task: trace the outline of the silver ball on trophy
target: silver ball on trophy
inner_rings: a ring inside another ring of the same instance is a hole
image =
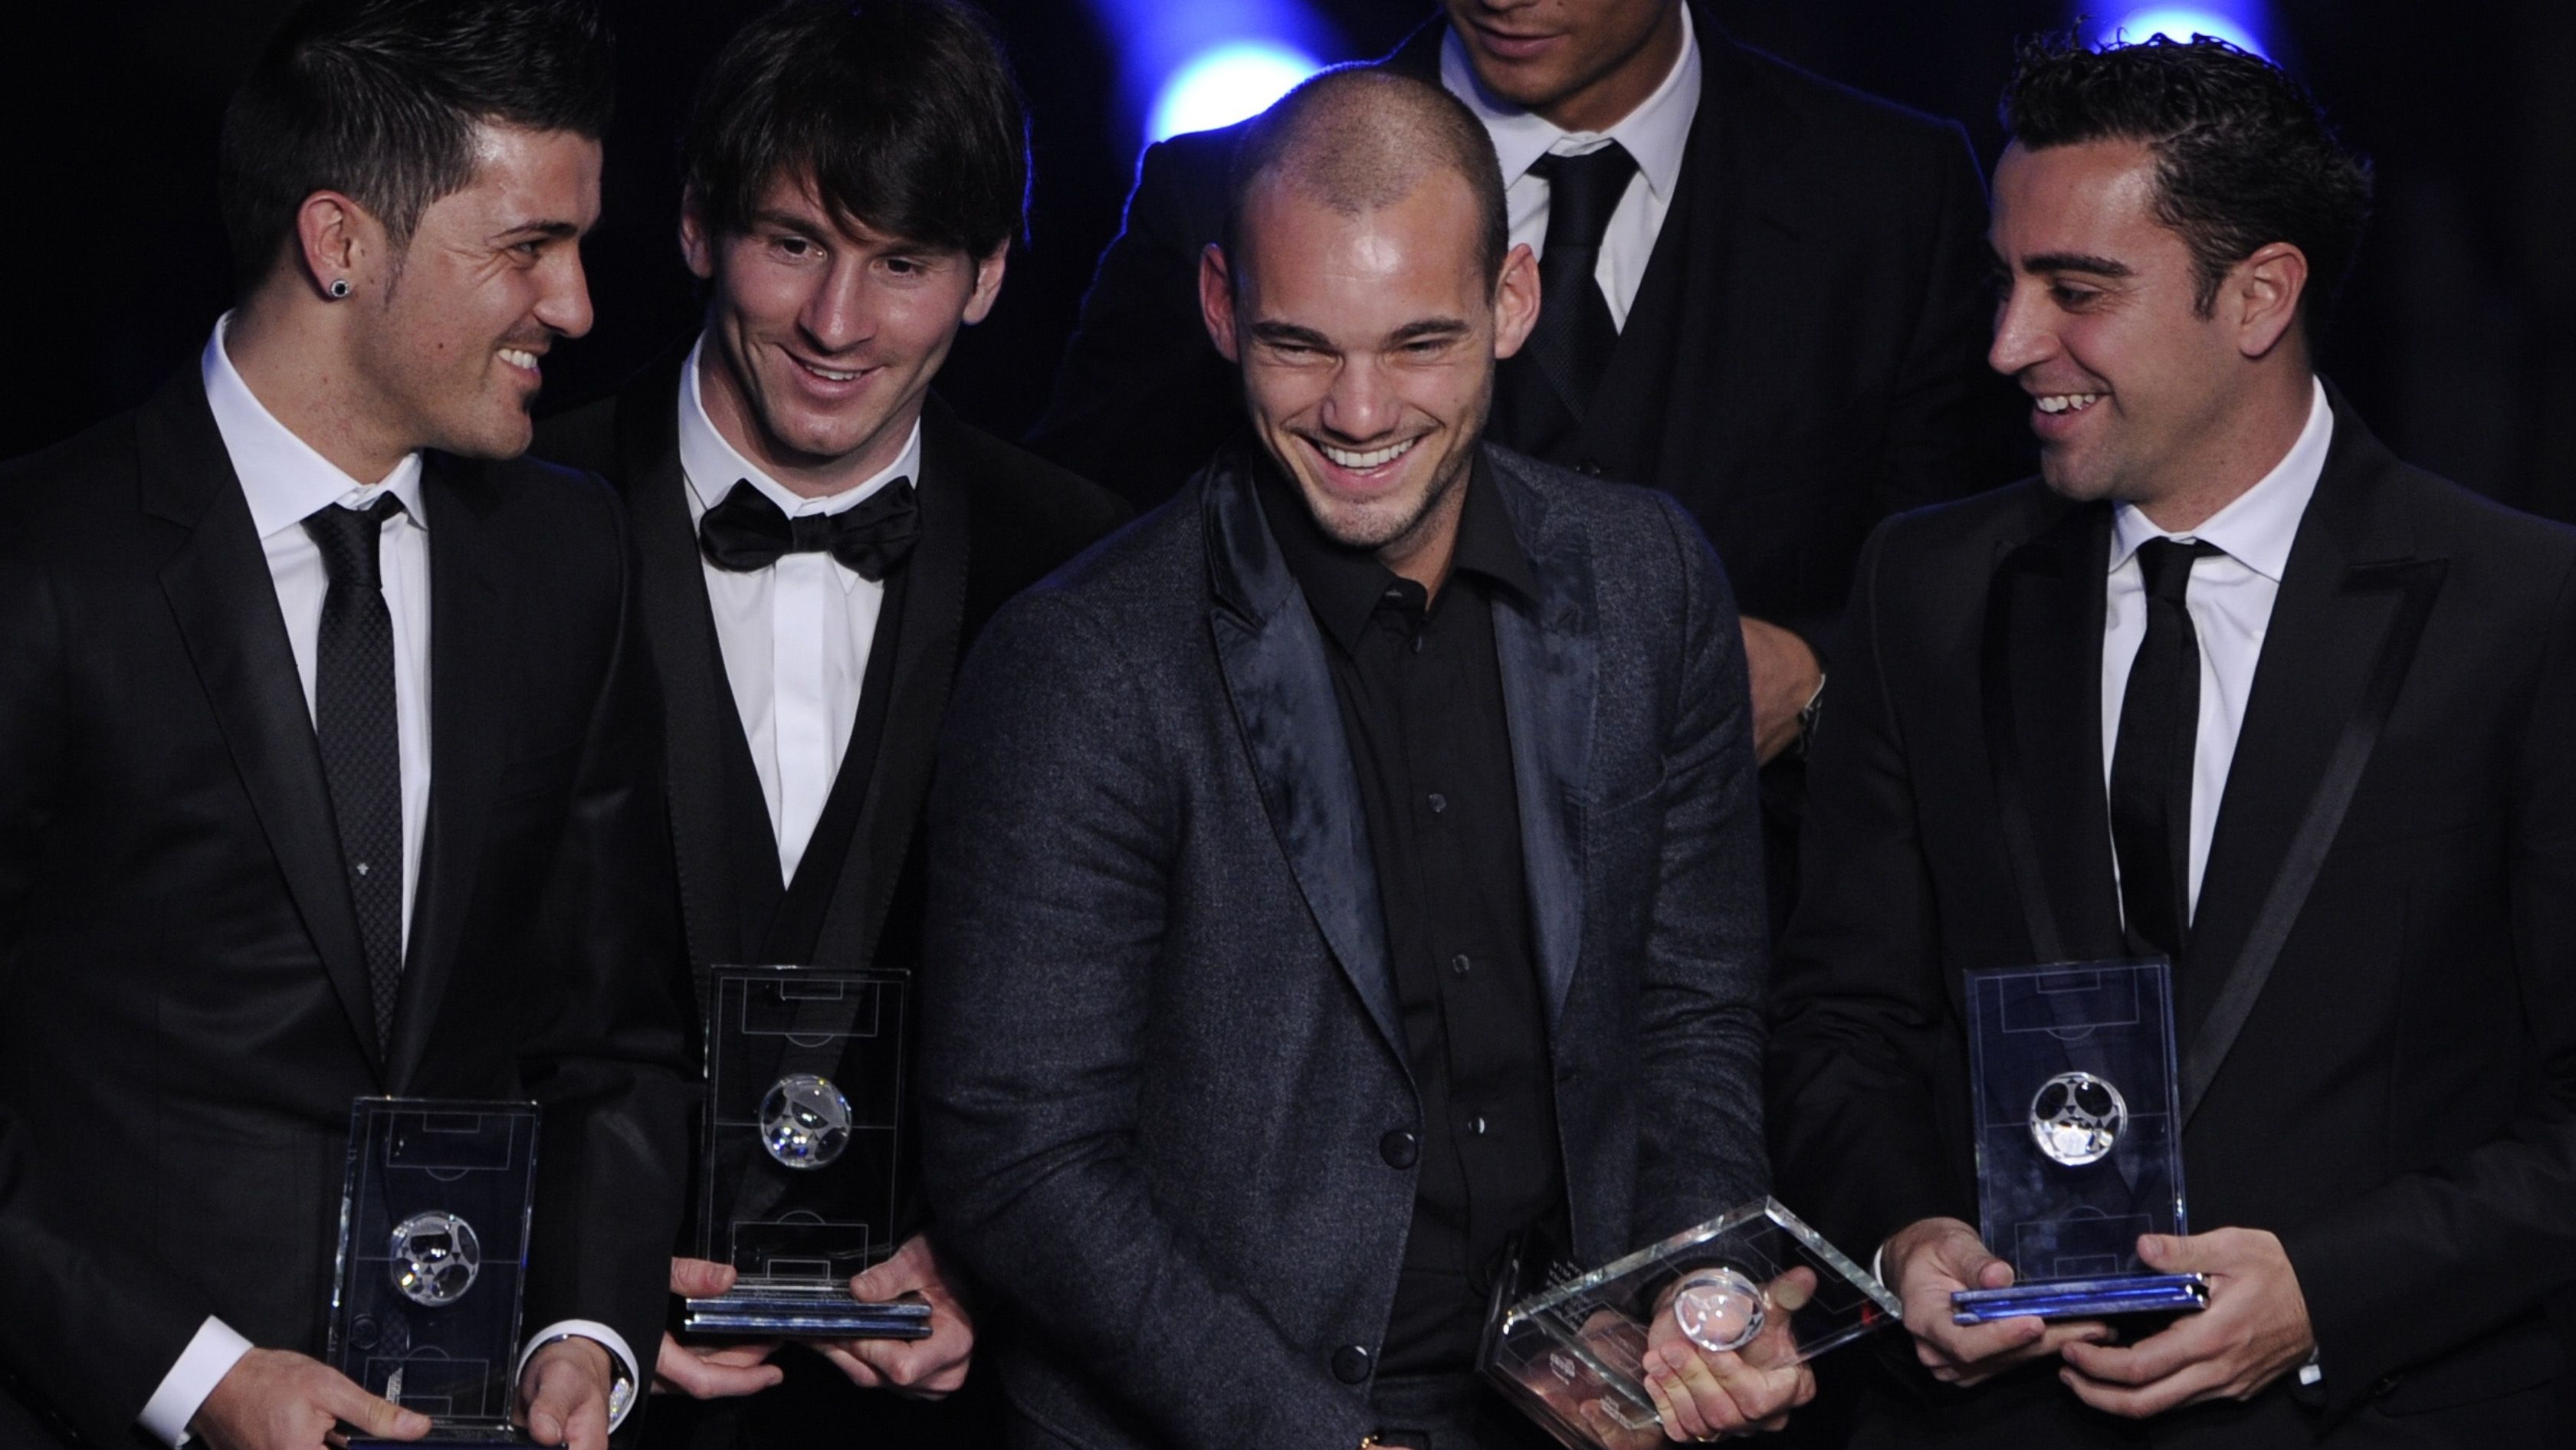
[[[1714,1354],[1742,1348],[1760,1334],[1767,1318],[1767,1300],[1761,1289],[1749,1277],[1730,1267],[1718,1266],[1693,1271],[1674,1294],[1670,1309],[1679,1328],[1692,1343]]]
[[[474,1284],[482,1261],[479,1240],[470,1223],[455,1214],[440,1211],[424,1211],[402,1221],[391,1233],[390,1275],[395,1286],[409,1300],[426,1307],[442,1307],[459,1301]]]
[[[2047,1158],[2064,1166],[2081,1166],[2095,1162],[2110,1154],[2127,1122],[2126,1102],[2114,1084],[2089,1072],[2069,1071],[2047,1079],[2034,1096],[2029,1113],[2029,1128],[2038,1147]]]
[[[847,1098],[828,1080],[816,1074],[798,1073],[780,1078],[763,1098],[758,1114],[763,1145],[774,1160],[789,1168],[801,1170],[821,1169],[836,1160],[849,1144],[854,1113]]]

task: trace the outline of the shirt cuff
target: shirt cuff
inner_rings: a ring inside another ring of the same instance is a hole
[[[622,1396],[613,1386],[611,1395],[609,1429],[613,1432],[621,1425],[639,1397],[643,1383],[636,1360],[628,1344],[618,1332],[603,1323],[576,1319],[554,1322],[530,1337],[517,1365],[517,1377],[523,1379],[529,1362],[537,1352],[551,1342],[568,1337],[586,1338],[598,1343],[609,1352],[623,1370],[626,1382]]]
[[[255,1346],[215,1316],[207,1317],[139,1414],[137,1424],[155,1439],[168,1446],[179,1447],[190,1443],[189,1425],[204,1402],[236,1363]]]

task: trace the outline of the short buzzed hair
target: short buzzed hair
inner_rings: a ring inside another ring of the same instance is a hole
[[[1491,137],[1464,104],[1436,85],[1369,66],[1348,66],[1325,71],[1298,86],[1250,123],[1237,142],[1232,160],[1222,245],[1239,286],[1242,224],[1249,194],[1264,177],[1275,174],[1296,193],[1346,215],[1360,215],[1401,201],[1427,176],[1446,170],[1464,180],[1475,200],[1478,260],[1489,289],[1497,282],[1510,243],[1503,182]]]

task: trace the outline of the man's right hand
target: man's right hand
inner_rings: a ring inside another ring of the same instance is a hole
[[[369,1394],[342,1375],[319,1362],[291,1352],[254,1348],[237,1361],[203,1402],[189,1426],[192,1436],[220,1450],[323,1450],[334,1442],[334,1431],[344,1421],[366,1435],[403,1440],[416,1440],[430,1431],[431,1419]]]
[[[2025,1316],[1965,1327],[1954,1322],[1950,1295],[1965,1288],[2005,1288],[2014,1281],[2011,1266],[1988,1252],[1973,1227],[1955,1218],[1932,1218],[1911,1224],[1887,1240],[1880,1263],[1900,1300],[1904,1325],[1914,1339],[1916,1355],[1938,1380],[1964,1387],[1977,1384],[2025,1362],[2056,1356],[2067,1343],[2101,1343],[2111,1338],[2111,1327],[2098,1320],[2047,1321]]]
[[[652,1393],[681,1394],[701,1400],[749,1396],[782,1382],[783,1370],[764,1361],[777,1346],[773,1343],[735,1343],[718,1346],[683,1345],[666,1331],[662,1338],[653,1374]],[[710,1297],[730,1291],[738,1275],[731,1265],[690,1258],[673,1258],[670,1271],[670,1293],[683,1298]]]

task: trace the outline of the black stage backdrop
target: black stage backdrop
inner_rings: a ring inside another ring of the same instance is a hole
[[[2379,165],[2379,212],[2326,361],[2382,433],[2405,455],[2508,502],[2570,520],[2576,513],[2576,84],[2576,8],[2558,0],[2497,0],[2433,8],[2408,0],[2284,0],[2273,7],[2273,46]],[[212,153],[221,104],[287,0],[22,0],[0,40],[0,305],[10,339],[0,390],[0,457],[34,450],[135,402],[195,352],[229,295],[229,263],[215,213]],[[1113,89],[1117,44],[1088,0],[987,0],[1013,52],[1032,106],[1036,168],[1030,228],[994,317],[960,343],[942,388],[971,419],[1014,436],[1036,418],[1099,248],[1114,233],[1140,141],[1136,109]],[[608,0],[621,34],[621,114],[610,142],[605,221],[587,249],[599,326],[555,355],[546,407],[594,394],[693,323],[696,304],[675,248],[674,131],[698,66],[755,5]],[[2067,10],[2051,0],[1720,0],[1736,35],[1848,84],[1965,121],[1989,165],[2001,141],[1992,113],[2014,36],[2064,22]],[[1400,0],[1316,0],[1345,59],[1390,49],[1430,8]]]

